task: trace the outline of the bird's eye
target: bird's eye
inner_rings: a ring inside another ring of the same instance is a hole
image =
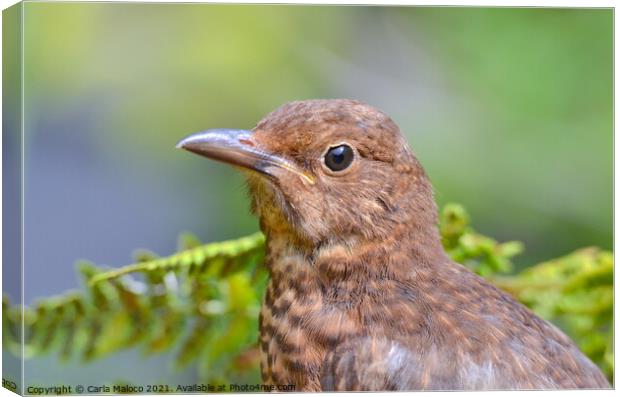
[[[343,144],[338,146],[330,148],[325,155],[324,160],[325,165],[332,171],[336,172],[341,171],[349,167],[353,161],[354,157],[354,153],[352,148],[345,144]]]

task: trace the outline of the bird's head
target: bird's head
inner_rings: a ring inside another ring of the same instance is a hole
[[[309,100],[288,103],[266,116],[252,131],[221,129],[210,130],[192,135],[182,140],[177,146],[203,156],[240,167],[246,174],[252,198],[252,209],[261,219],[261,227],[267,235],[288,234],[291,241],[315,246],[327,241],[348,238],[371,240],[382,240],[399,232],[409,234],[430,234],[436,238],[436,210],[431,187],[422,167],[413,155],[395,123],[382,112],[368,105],[352,100]]]

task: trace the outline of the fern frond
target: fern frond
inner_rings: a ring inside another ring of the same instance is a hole
[[[117,278],[127,274],[139,272],[176,271],[182,266],[191,272],[197,267],[203,268],[212,266],[218,267],[217,271],[222,271],[226,274],[244,269],[247,264],[243,259],[263,249],[265,239],[261,232],[255,234],[235,240],[208,244],[177,253],[169,257],[143,261],[114,270],[97,274],[90,279],[91,286],[102,281]],[[227,265],[219,268],[223,264]]]

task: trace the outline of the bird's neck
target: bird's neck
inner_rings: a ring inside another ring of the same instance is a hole
[[[414,278],[418,275],[427,274],[436,267],[448,262],[441,244],[439,233],[434,225],[426,229],[412,228],[410,224],[404,223],[395,227],[390,235],[380,240],[368,240],[356,235],[342,236],[328,240],[319,245],[305,244],[290,238],[290,234],[273,232],[267,234],[267,264],[273,278],[287,278],[299,281],[315,279],[325,286],[348,285],[361,285],[370,282],[382,282],[392,280],[406,280]]]

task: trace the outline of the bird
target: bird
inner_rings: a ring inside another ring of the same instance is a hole
[[[247,179],[252,212],[258,217],[260,228],[266,237],[265,264],[270,275],[259,316],[260,365],[263,383],[270,385],[294,385],[296,391],[481,390],[611,388],[605,376],[562,331],[462,265],[454,262],[444,251],[438,229],[438,212],[429,178],[394,121],[381,110],[359,101],[348,99],[317,99],[288,102],[263,118],[252,130],[212,129],[190,135],[179,142],[177,147],[239,168]]]

